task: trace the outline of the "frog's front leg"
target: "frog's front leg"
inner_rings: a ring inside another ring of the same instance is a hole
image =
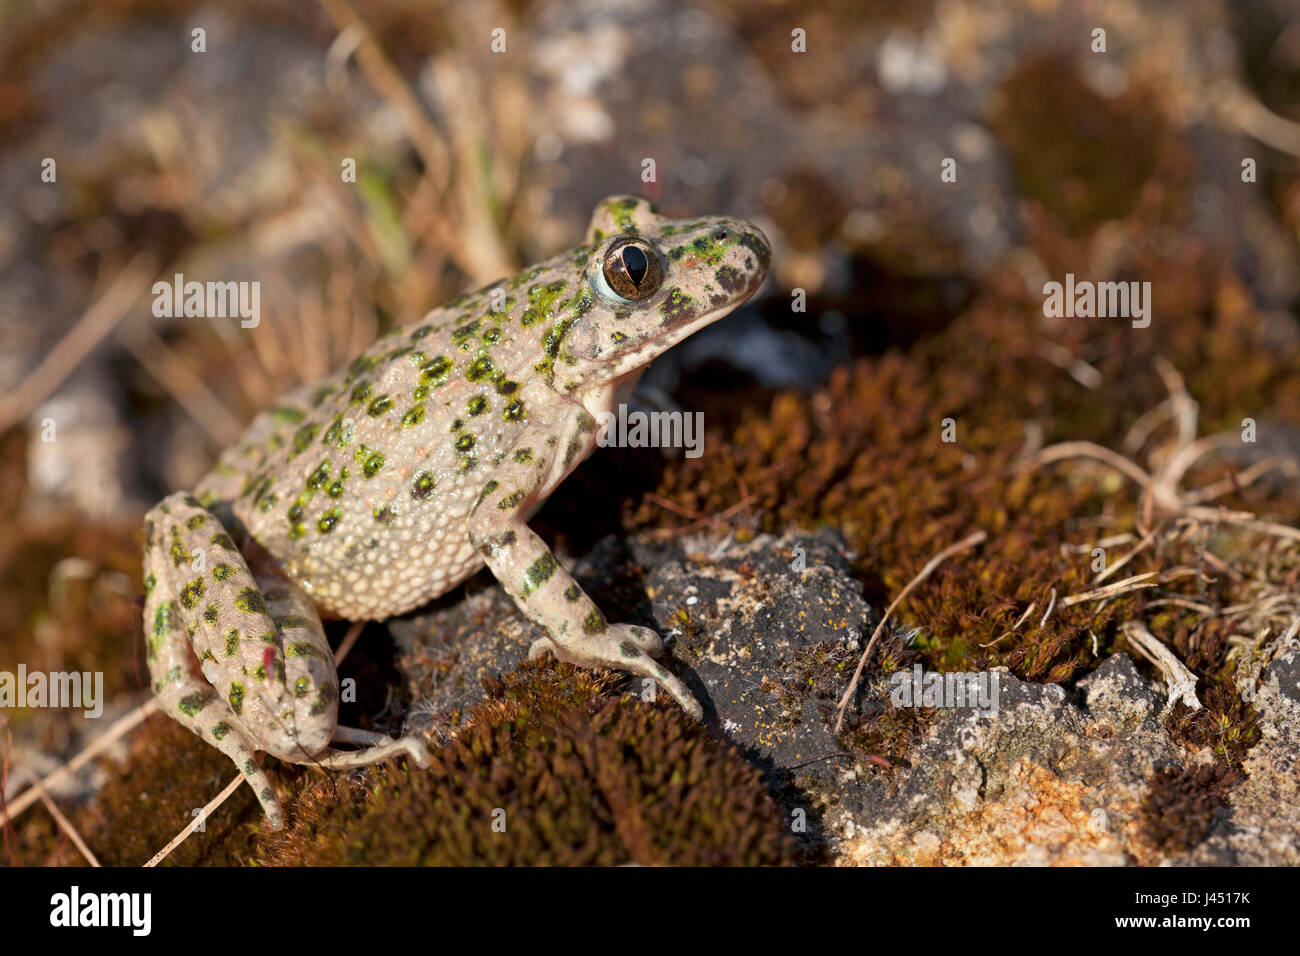
[[[393,741],[379,735],[337,727],[338,678],[318,615],[302,590],[264,561],[255,575],[220,520],[188,494],[174,494],[152,509],[146,521],[145,561],[147,658],[154,691],[168,714],[231,758],[254,790],[274,830],[283,826],[283,809],[253,753],[260,749],[289,762],[349,766],[382,761],[401,749],[423,766],[429,759],[422,743],[413,740]],[[378,744],[362,752],[327,755],[327,745],[333,740]]]
[[[544,628],[547,636],[532,644],[530,658],[550,650],[560,659],[584,667],[607,667],[655,679],[695,720],[702,718],[702,708],[682,682],[651,657],[662,651],[662,642],[655,630],[628,624],[611,624],[567,571],[561,568],[549,548],[525,523],[525,517],[581,458],[582,440],[593,441],[591,417],[575,403],[571,441],[566,445],[556,441],[567,432],[542,423],[527,428],[488,481],[468,521],[470,538],[497,579],[524,614]]]

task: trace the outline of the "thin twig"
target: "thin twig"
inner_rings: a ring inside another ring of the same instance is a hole
[[[973,533],[960,541],[935,555],[903,589],[888,607],[874,631],[861,656],[850,683],[841,700],[835,725],[835,732],[840,733],[846,709],[853,695],[867,661],[891,614],[913,589],[923,583],[938,566],[953,555],[976,546],[987,539],[987,533],[981,530]]]
[[[1114,564],[1108,567],[1097,575],[1094,580],[1094,584],[1100,584],[1107,578],[1124,566],[1135,556],[1151,543],[1155,537],[1158,531],[1151,531],[1136,546]]]
[[[352,649],[356,642],[365,625],[365,621],[357,621],[352,623],[342,642],[340,644],[334,655],[336,669],[339,664],[340,665]]]

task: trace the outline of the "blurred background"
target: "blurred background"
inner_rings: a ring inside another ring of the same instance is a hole
[[[1076,550],[1103,535],[1157,527],[1136,486],[1093,464],[1024,474],[1014,468],[1054,441],[1091,441],[1154,470],[1191,439],[1259,422],[1261,446],[1197,461],[1186,487],[1231,482],[1221,503],[1291,527],[1300,517],[1296,473],[1280,466],[1247,487],[1230,485],[1243,468],[1300,451],[1300,165],[1300,11],[1291,0],[1013,0],[497,2],[52,0],[6,3],[0,11],[0,668],[104,670],[112,715],[144,697],[138,617],[140,518],[153,501],[196,480],[254,413],[292,386],[330,371],[388,328],[414,321],[447,299],[579,242],[593,204],[608,193],[645,194],[669,216],[738,215],[759,223],[775,246],[770,279],[747,306],[664,357],[645,380],[652,400],[705,411],[710,453],[694,463],[643,449],[600,453],[566,484],[538,520],[568,554],[586,554],[603,536],[708,529],[740,536],[828,524],[845,537],[865,597],[881,606],[940,548],[979,526],[998,538],[995,553],[951,564],[937,593],[912,607],[918,650],[934,666],[1008,666],[1025,680],[1070,681],[1119,640],[1113,622],[1155,596],[1133,593],[1106,608],[1063,610],[1040,629],[988,646],[1051,588],[1084,590],[1089,575]],[[1295,604],[1287,598],[1250,619],[1161,607],[1162,634],[1198,676],[1227,688],[1184,728],[1186,738],[1239,762],[1252,734],[1250,710],[1232,695],[1235,638],[1277,630]],[[261,325],[152,316],[149,286],[174,274],[262,282]],[[1223,545],[1242,564],[1196,598],[1220,609],[1291,591],[1300,565],[1293,542],[1270,537]],[[1044,317],[1042,286],[1069,273],[1095,281],[1150,281],[1153,323]],[[74,753],[89,728],[59,712],[0,713],[0,742],[41,772]],[[1181,525],[1131,564],[1131,573],[1195,563]],[[877,754],[899,745],[864,724],[858,744]],[[947,417],[959,427],[957,446],[934,440]],[[356,183],[340,180],[344,159],[356,160]],[[41,181],[44,159],[56,160],[57,182]],[[955,159],[956,182],[941,181],[943,160]]]

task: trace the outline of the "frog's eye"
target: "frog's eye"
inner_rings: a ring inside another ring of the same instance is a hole
[[[643,300],[654,294],[661,285],[662,275],[658,254],[646,241],[638,238],[627,238],[615,242],[606,253],[602,268],[602,275],[610,290],[620,298],[631,301]]]

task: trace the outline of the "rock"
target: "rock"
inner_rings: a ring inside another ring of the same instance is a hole
[[[1227,812],[1216,817],[1205,842],[1188,853],[1188,861],[1206,865],[1300,866],[1300,667],[1300,637],[1293,635],[1278,650],[1263,673],[1252,704],[1259,716],[1260,738],[1243,761],[1244,777],[1226,794]]]
[[[848,711],[842,735],[833,732],[837,707],[877,618],[863,599],[840,534],[825,528],[814,534],[761,535],[748,542],[609,536],[573,565],[575,574],[611,618],[655,627],[669,642],[673,668],[704,702],[709,728],[730,740],[761,770],[806,841],[845,865],[955,865],[1296,864],[1300,821],[1296,735],[1300,727],[1300,642],[1292,640],[1264,671],[1257,697],[1261,736],[1238,775],[1204,749],[1198,752],[1175,739],[1162,715],[1164,686],[1143,676],[1125,653],[1109,657],[1072,687],[1022,681],[1003,667],[987,673],[997,690],[988,707],[904,708],[889,703],[894,679],[880,670],[884,659],[906,676],[913,666],[903,637],[887,630]],[[485,574],[471,582],[467,598],[452,594],[421,615],[390,623],[416,706],[406,729],[455,736],[460,714],[522,658],[538,633]],[[888,758],[872,751],[863,728],[877,728],[882,719],[907,722]],[[627,679],[625,693],[644,694],[639,680]]]
[[[573,565],[573,574],[611,619],[655,627],[680,663],[676,669],[705,705],[709,720],[765,767],[787,769],[839,753],[822,715],[828,701],[795,688],[818,654],[848,682],[870,614],[851,575],[843,541],[834,531],[815,534],[762,535],[745,544],[717,545],[700,537],[668,542],[644,535],[624,542],[607,536],[590,555]],[[419,717],[408,729],[427,730],[431,723],[447,730],[457,722],[454,713],[480,700],[484,693],[482,681],[519,663],[542,631],[518,613],[511,601],[486,573],[467,584],[468,598],[453,593],[422,614],[390,622]],[[646,689],[629,680],[630,690],[639,693]],[[798,559],[806,570],[791,569]]]

